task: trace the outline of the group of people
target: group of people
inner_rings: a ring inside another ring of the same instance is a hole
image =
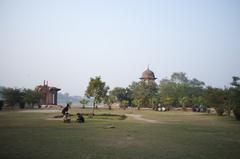
[[[68,103],[67,106],[62,109],[63,119],[63,121],[68,123],[72,121],[70,120],[72,119],[68,118],[69,114],[68,111],[70,107],[70,106]],[[84,123],[85,121],[85,120],[82,114],[81,113],[77,113],[77,120],[75,120],[79,123]]]
[[[157,111],[166,112],[164,111],[169,111],[169,108],[167,107],[161,106],[161,104],[159,104],[153,108],[155,109],[153,110]]]
[[[192,107],[192,111],[195,112],[205,112],[206,111],[206,107],[203,105],[195,105]]]

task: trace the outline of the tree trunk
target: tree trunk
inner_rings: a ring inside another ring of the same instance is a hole
[[[188,110],[186,109],[186,105],[184,103],[182,106],[183,111],[184,111]]]
[[[94,99],[92,111],[92,116],[94,116],[95,103],[95,99]]]
[[[140,105],[138,105],[138,110],[140,110]]]

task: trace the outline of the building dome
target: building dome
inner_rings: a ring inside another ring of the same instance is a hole
[[[157,78],[155,76],[153,70],[152,72],[149,68],[142,73],[142,77],[140,79],[145,81],[146,80],[156,80]]]

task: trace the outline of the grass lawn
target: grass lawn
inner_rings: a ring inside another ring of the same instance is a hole
[[[74,122],[70,123],[64,123],[60,120],[52,120],[52,116],[60,114],[55,112],[49,113],[20,112],[18,111],[6,111],[0,112],[0,159],[12,159],[16,158],[27,159],[64,159],[79,158],[86,159],[145,159],[174,159],[229,159],[240,158],[240,123],[234,119],[229,119],[226,117],[221,117],[199,113],[185,112],[156,112],[149,110],[112,110],[112,111],[100,109],[95,112],[98,114],[105,113],[109,113],[122,115],[127,113],[140,115],[144,118],[158,121],[155,123],[150,123],[129,117],[123,120],[116,116],[97,116],[93,118],[89,118],[85,116],[86,123],[80,124]],[[75,114],[81,110],[75,108],[70,110],[70,113]],[[116,128],[107,128],[111,124]],[[77,116],[73,116],[71,120],[75,120]],[[84,112],[90,112],[90,110],[85,109]]]

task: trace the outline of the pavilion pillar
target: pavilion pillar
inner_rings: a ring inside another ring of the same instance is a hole
[[[54,91],[54,105],[57,105],[57,91]]]

